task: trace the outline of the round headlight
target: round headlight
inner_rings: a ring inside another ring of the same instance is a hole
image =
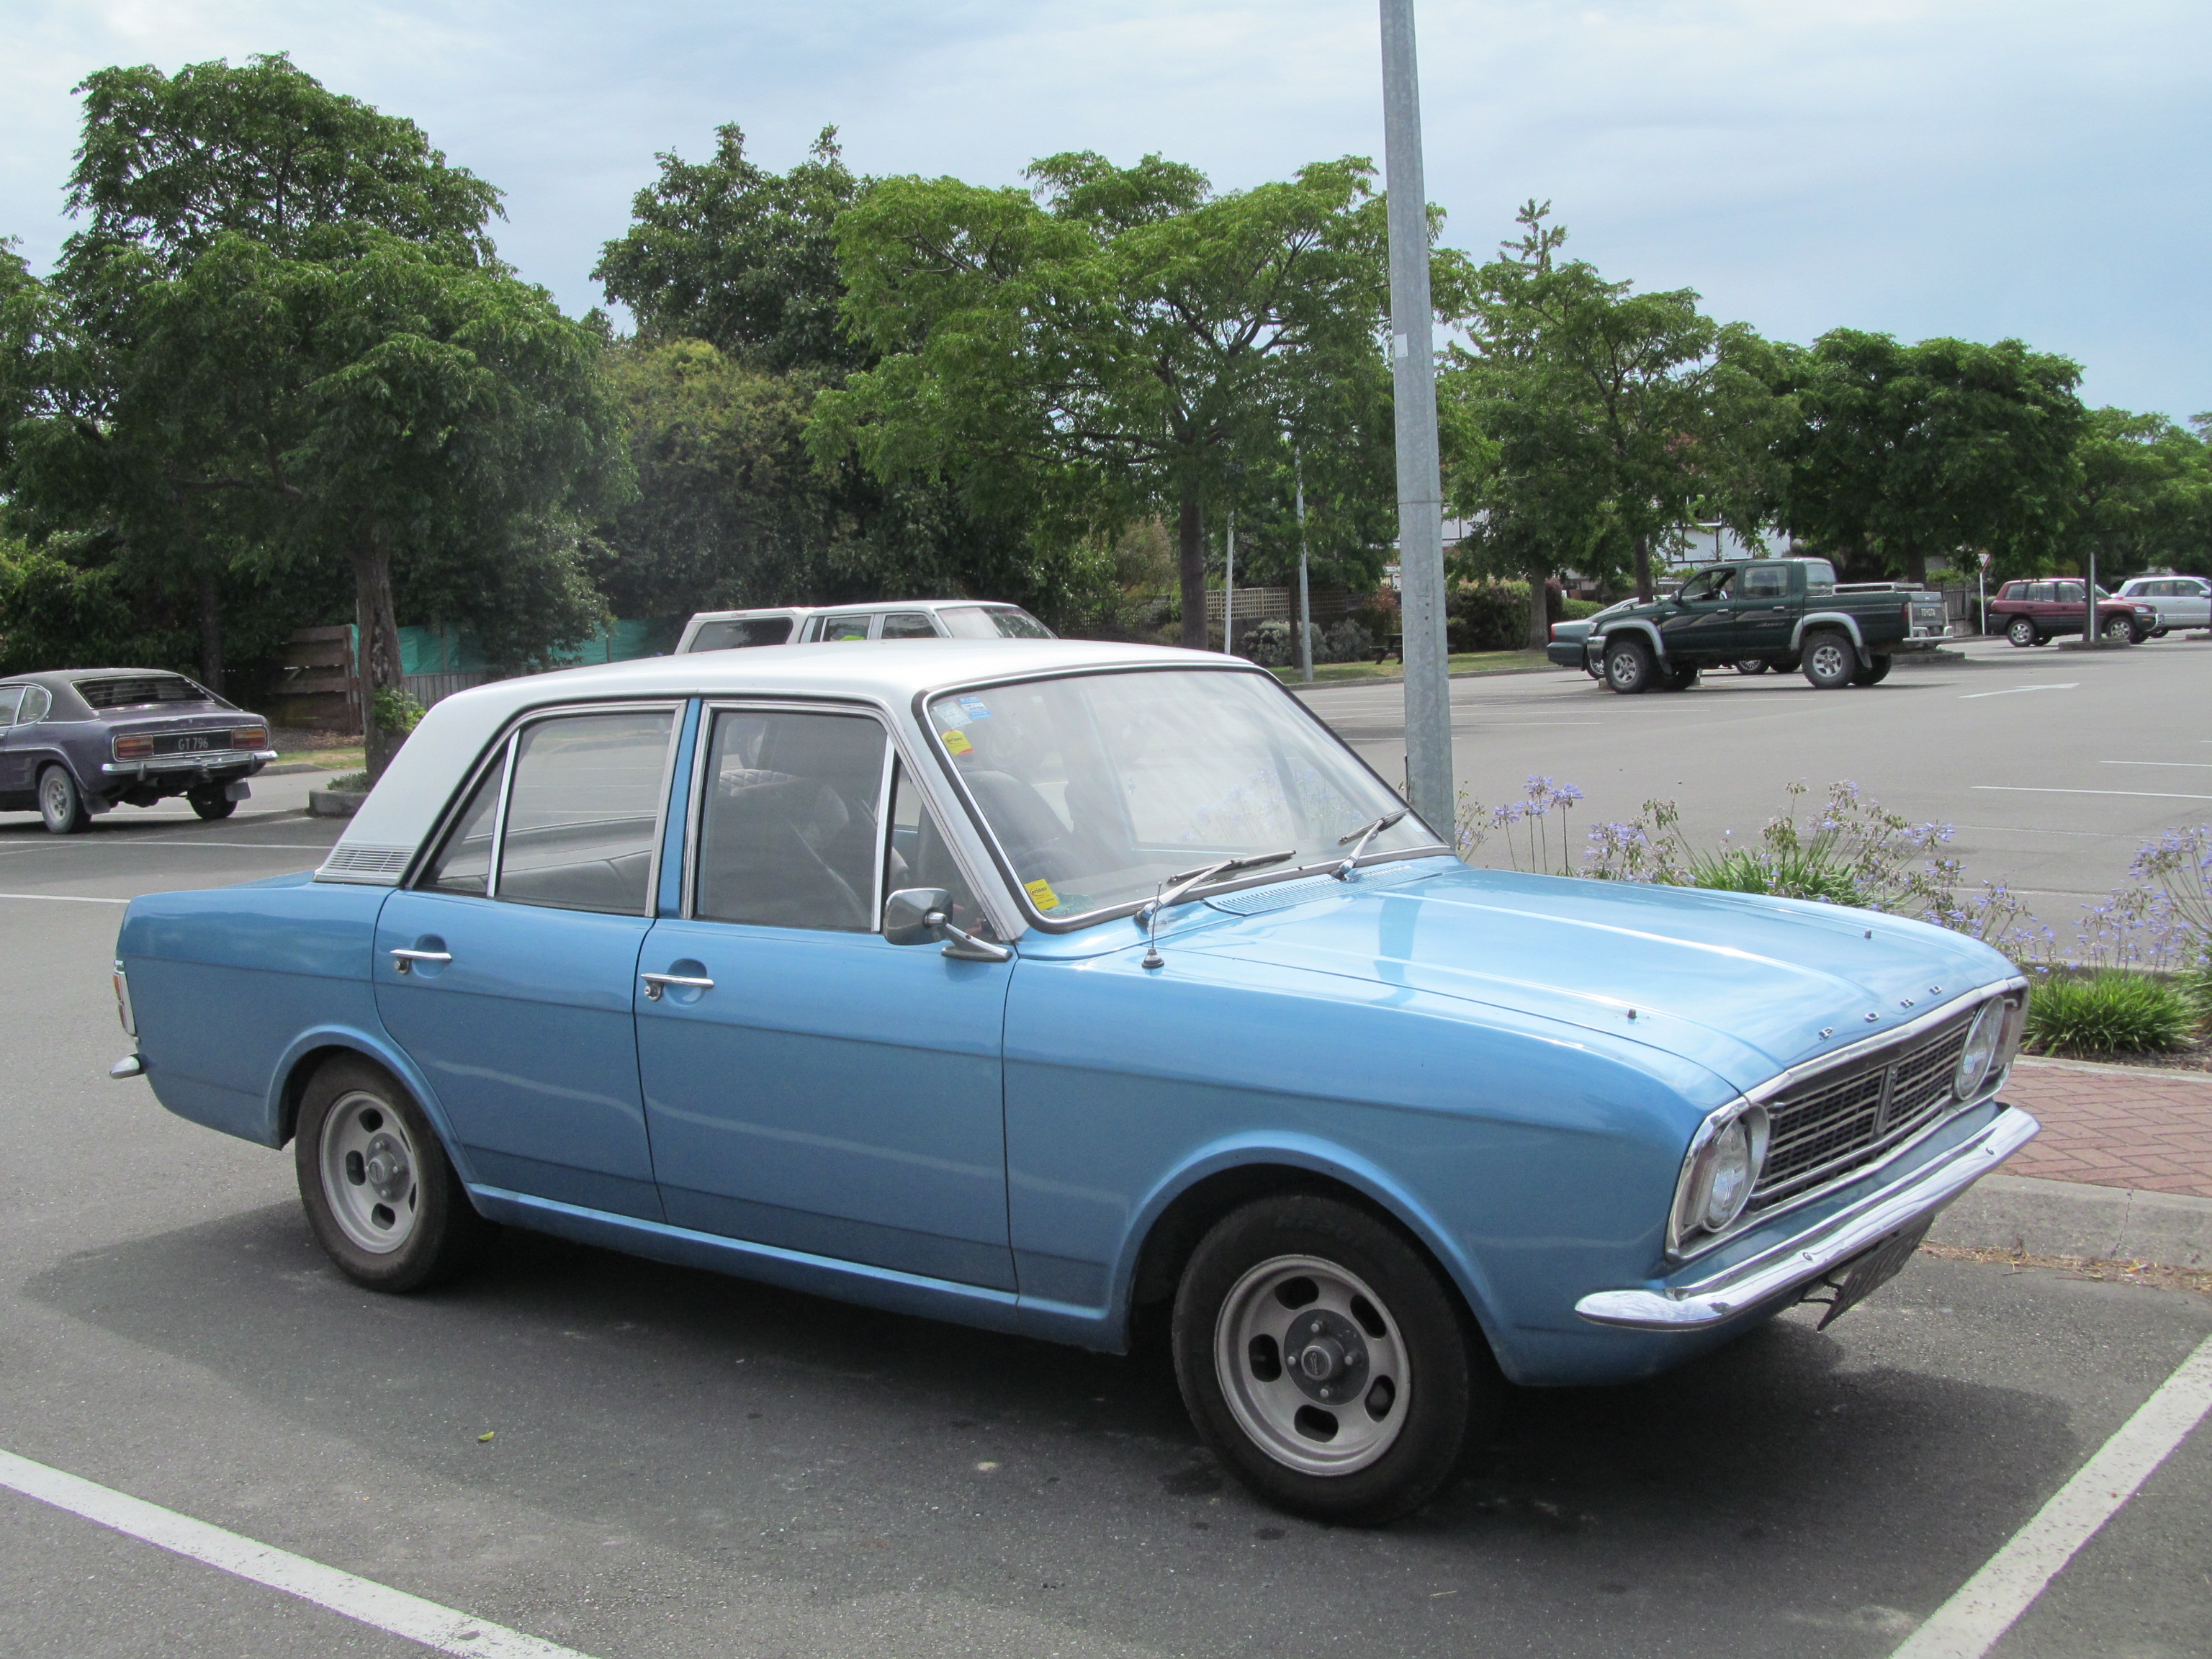
[[[1987,1079],[2001,1041],[2004,1018],[2004,1004],[2001,999],[1991,999],[1978,1011],[1970,1029],[1954,1073],[1953,1088],[1959,1099],[1969,1099]]]
[[[1691,1158],[1676,1214],[1678,1236],[1686,1238],[1691,1232],[1723,1232],[1741,1215],[1762,1170],[1770,1134],[1769,1117],[1764,1107],[1751,1106],[1726,1116]]]

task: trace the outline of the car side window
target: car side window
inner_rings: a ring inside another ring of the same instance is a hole
[[[994,931],[977,902],[936,817],[902,763],[896,771],[883,890],[885,896],[903,888],[942,888],[951,896],[947,913],[954,926],[988,936]]]
[[[28,725],[42,720],[50,710],[52,701],[51,695],[43,686],[33,685],[25,688],[15,717],[15,725]]]
[[[842,641],[864,640],[868,637],[870,617],[862,616],[827,618],[817,638],[824,641]]]
[[[689,649],[696,652],[766,646],[789,642],[793,623],[788,617],[710,621],[701,625]]]
[[[692,909],[698,919],[772,927],[866,932],[877,926],[875,884],[880,805],[888,742],[879,720],[865,714],[723,709],[715,714],[705,757]]]
[[[878,637],[884,639],[923,639],[938,637],[927,613],[891,613],[884,617]]]
[[[0,687],[0,728],[4,728],[14,723],[18,708],[21,701],[25,688],[19,686]]]
[[[1747,600],[1768,600],[1785,598],[1787,592],[1787,572],[1778,567],[1753,567],[1744,571],[1737,590],[1739,598]]]
[[[501,901],[599,913],[641,915],[646,913],[659,816],[666,793],[666,774],[675,710],[656,709],[555,716],[526,726],[519,737],[512,771],[494,896]]]
[[[498,757],[488,766],[420,885],[430,890],[482,896],[488,895],[498,803],[506,770],[509,744],[501,744]]]

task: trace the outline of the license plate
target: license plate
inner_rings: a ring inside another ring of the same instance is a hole
[[[1817,1328],[1824,1329],[1863,1299],[1896,1276],[1917,1249],[1932,1225],[1932,1217],[1924,1218],[1842,1265],[1821,1281],[1835,1291]]]

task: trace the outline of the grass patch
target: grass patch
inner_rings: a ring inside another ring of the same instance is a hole
[[[2192,1041],[2200,1017],[2196,1001],[2185,989],[2169,981],[2122,969],[2104,969],[2084,976],[2053,976],[2037,987],[2030,999],[2027,1030],[2027,1045],[2037,1053],[2085,1056],[2136,1052],[2167,1052],[2185,1047]]]
[[[1448,671],[1453,674],[1552,666],[1540,651],[1522,650],[1458,653],[1448,658]],[[1367,681],[1396,682],[1403,679],[1403,665],[1395,660],[1381,665],[1371,662],[1315,664],[1315,684],[1327,684]],[[1302,684],[1296,665],[1270,670],[1288,684]]]
[[[364,793],[370,787],[368,772],[364,769],[331,777],[325,787],[327,790],[342,793]]]

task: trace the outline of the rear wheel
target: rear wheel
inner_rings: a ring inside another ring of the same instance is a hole
[[[476,1212],[426,1116],[405,1090],[380,1066],[349,1055],[328,1061],[313,1075],[301,1100],[295,1146],[295,1170],[304,1208],[319,1243],[348,1277],[368,1288],[391,1292],[410,1291],[453,1276],[471,1264],[497,1229]]]
[[[1742,659],[1733,663],[1734,670],[1740,675],[1753,676],[1764,674],[1769,672],[1770,665],[1764,659]]]
[[[1656,678],[1652,652],[1641,640],[1632,636],[1608,643],[1604,656],[1605,682],[1613,691],[1624,695],[1641,693],[1649,689]]]
[[[1377,1525],[1419,1507],[1455,1479],[1466,1449],[1487,1435],[1502,1389],[1454,1291],[1412,1244],[1376,1217],[1330,1197],[1304,1194],[1258,1200],[1224,1217],[1200,1242],[1180,1283],[1172,1323],[1177,1380],[1194,1422],[1226,1463],[1263,1498],[1320,1520]]]
[[[221,790],[196,792],[187,796],[191,805],[199,819],[210,821],[228,818],[234,811],[237,804]]]
[[[2006,636],[2010,643],[2016,647],[2028,647],[2042,643],[2034,623],[2027,617],[2014,617],[2007,626]]]
[[[1815,690],[1839,690],[1850,684],[1858,671],[1857,653],[1844,635],[1825,631],[1807,641],[1802,654],[1802,672]]]
[[[58,836],[81,832],[88,823],[88,816],[76,780],[66,767],[55,763],[46,768],[40,775],[37,794],[40,811],[46,830]]]
[[[1881,684],[1889,674],[1894,659],[1890,655],[1875,655],[1871,660],[1871,665],[1856,669],[1852,676],[1852,684],[1862,686],[1872,686]]]

